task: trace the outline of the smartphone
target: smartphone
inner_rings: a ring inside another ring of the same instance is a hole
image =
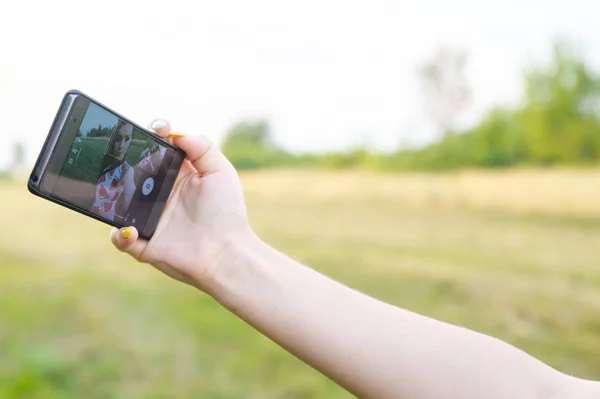
[[[33,194],[115,227],[135,226],[142,238],[151,239],[185,158],[185,153],[174,145],[143,128],[80,91],[70,90],[64,97],[28,181],[28,189]]]

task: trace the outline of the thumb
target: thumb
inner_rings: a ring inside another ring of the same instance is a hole
[[[227,159],[220,151],[215,144],[210,141],[206,136],[201,135],[196,137],[186,136],[175,136],[173,139],[174,144],[181,148],[186,154],[187,159],[190,161],[199,174],[208,174],[225,169],[234,168]]]
[[[121,251],[127,253],[137,260],[140,260],[141,255],[146,247],[147,241],[139,238],[138,230],[134,227],[126,227],[121,229],[113,228],[111,232],[111,240],[114,246]]]

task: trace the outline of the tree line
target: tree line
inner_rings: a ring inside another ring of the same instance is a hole
[[[551,61],[544,65],[538,65],[523,72],[523,91],[521,100],[515,106],[498,106],[489,110],[477,125],[465,131],[456,131],[452,120],[464,107],[469,93],[460,73],[465,61],[461,53],[454,57],[439,57],[423,67],[420,72],[432,112],[443,132],[440,139],[424,147],[414,149],[398,148],[386,154],[373,153],[364,148],[357,148],[344,152],[325,154],[294,154],[276,145],[267,120],[241,121],[227,131],[222,142],[222,150],[238,169],[295,166],[320,166],[336,168],[354,167],[390,170],[450,170],[464,168],[493,168],[518,166],[591,165],[600,163],[600,78],[570,42],[555,42]]]

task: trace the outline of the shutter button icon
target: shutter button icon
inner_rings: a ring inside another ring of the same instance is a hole
[[[142,194],[146,196],[150,194],[153,189],[154,185],[154,181],[153,178],[149,177],[144,182],[142,188]]]

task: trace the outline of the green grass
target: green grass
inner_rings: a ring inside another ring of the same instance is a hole
[[[109,138],[82,138],[82,142],[80,146],[81,151],[74,164],[65,164],[62,175],[66,178],[92,183],[94,183],[98,180],[100,172],[103,168],[103,154],[106,148]],[[141,140],[133,140],[130,145],[126,153],[125,160],[131,165],[135,165],[139,162],[140,156],[143,150],[152,146],[147,141]]]
[[[525,180],[520,172],[468,175],[468,186],[462,176],[392,175],[275,171],[243,174],[251,220],[258,233],[271,244],[328,275],[393,304],[507,340],[562,371],[588,378],[600,378],[600,223],[594,207],[587,203],[599,195],[598,174],[577,174],[569,188],[574,194],[570,201],[561,196],[564,186],[555,187],[557,203],[546,198],[554,192],[539,188],[555,173],[558,179],[564,172],[528,173]],[[147,265],[138,264],[112,249],[108,239],[109,227],[29,195],[23,182],[0,182],[0,349],[0,398],[334,398],[352,397],[228,313],[203,294],[168,279]],[[493,186],[494,196],[482,198]]]

